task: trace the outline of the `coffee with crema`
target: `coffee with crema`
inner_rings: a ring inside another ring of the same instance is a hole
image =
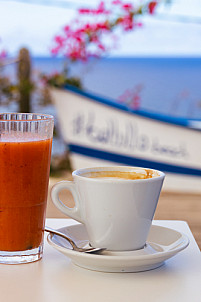
[[[142,179],[147,179],[151,178],[156,177],[159,175],[153,171],[148,169],[144,169],[144,170],[139,172],[137,171],[107,171],[109,170],[103,171],[91,171],[82,175],[82,176],[90,178],[97,178],[114,179],[112,178],[119,179],[135,180]]]

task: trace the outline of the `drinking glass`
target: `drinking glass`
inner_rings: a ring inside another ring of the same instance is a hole
[[[49,179],[52,141],[54,122],[53,117],[49,115],[30,113],[32,114],[20,113],[0,113],[0,263],[14,264],[31,262],[41,259],[43,252],[43,236]]]

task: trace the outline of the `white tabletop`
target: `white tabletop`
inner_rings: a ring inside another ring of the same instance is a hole
[[[167,261],[162,267],[149,271],[137,273],[106,273],[91,271],[75,266],[67,257],[60,253],[48,244],[46,239],[43,259],[37,262],[29,264],[13,265],[0,265],[0,301],[11,302],[15,301],[26,302],[72,302],[89,302],[93,301],[100,302],[125,302],[129,301],[170,302],[186,301],[201,302],[201,254],[199,249],[186,222],[180,221],[156,221],[153,223],[163,226],[173,228],[186,234],[190,240],[190,244],[186,249]],[[70,219],[47,219],[47,225],[57,228],[76,223]]]

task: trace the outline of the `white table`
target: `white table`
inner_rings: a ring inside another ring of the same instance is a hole
[[[167,261],[163,266],[157,269],[149,271],[137,273],[104,273],[86,270],[73,265],[69,259],[49,245],[46,240],[43,259],[35,263],[18,265],[0,265],[0,301],[5,302],[65,302],[76,302],[80,301],[89,302],[126,302],[137,301],[141,302],[145,301],[176,302],[184,301],[201,302],[201,253],[186,222],[180,221],[157,221],[154,223],[164,226],[172,228],[184,233],[190,238],[190,244],[186,249]],[[47,219],[47,225],[57,228],[75,223],[72,219]]]

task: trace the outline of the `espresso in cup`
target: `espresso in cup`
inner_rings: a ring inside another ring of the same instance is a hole
[[[77,170],[72,173],[73,181],[63,181],[56,184],[53,188],[51,194],[53,202],[64,214],[84,224],[87,231],[90,244],[94,247],[100,247],[115,251],[124,251],[135,250],[143,248],[146,242],[159,197],[163,182],[165,176],[163,172],[151,169],[135,167],[118,167],[98,167],[82,169]],[[59,192],[66,189],[70,190],[73,196],[75,203],[75,208],[70,208],[63,204],[59,197]]]
[[[157,172],[149,169],[145,169],[142,171],[120,171],[116,170],[112,171],[93,171],[83,174],[83,177],[96,178],[100,178],[111,179],[115,178],[116,179],[125,179],[129,180],[146,179],[152,178],[158,176]]]

